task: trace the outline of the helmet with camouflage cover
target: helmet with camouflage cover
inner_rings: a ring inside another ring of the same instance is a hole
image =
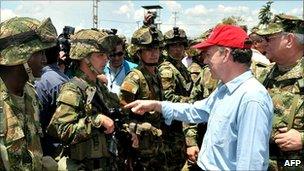
[[[27,64],[27,62],[33,53],[50,48],[56,46],[56,42],[57,34],[56,30],[49,17],[41,22],[35,19],[26,17],[15,17],[6,21],[5,21],[0,24],[0,65],[12,66],[17,65],[23,64]]]
[[[116,43],[119,39],[117,35],[106,33],[108,32],[91,29],[83,29],[75,33],[71,38],[72,42],[71,45],[70,54],[70,58],[76,60],[81,60],[84,58],[89,57],[89,55],[95,52],[96,53],[105,53],[107,54],[111,52],[115,47]]]
[[[160,30],[159,30],[153,25],[148,27],[143,27],[135,31],[131,39],[132,47],[133,52],[137,52],[138,50],[147,48],[152,47],[162,47],[163,45],[163,36]]]
[[[256,33],[260,35],[269,35],[282,32],[288,32],[293,33],[304,34],[304,20],[290,15],[280,14],[282,15],[275,15],[274,19],[265,27],[257,30]]]
[[[179,43],[183,43],[185,47],[187,47],[189,42],[188,41],[186,34],[184,30],[179,28],[180,27],[173,27],[173,29],[168,31],[164,34],[164,38],[165,44],[166,46],[172,44]]]
[[[190,47],[186,50],[187,55],[191,57],[196,57],[200,55],[200,53],[198,49],[194,48],[191,47],[191,46],[196,44],[202,41],[202,39],[200,38],[195,38],[197,39],[190,40],[189,43]]]

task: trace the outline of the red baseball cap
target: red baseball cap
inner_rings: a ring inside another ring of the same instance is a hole
[[[251,48],[251,45],[249,45],[245,43],[249,38],[247,34],[241,27],[230,25],[220,25],[216,27],[215,27],[208,38],[205,40],[193,46],[193,48],[200,49],[204,49],[208,47],[216,45],[234,48],[247,49]]]

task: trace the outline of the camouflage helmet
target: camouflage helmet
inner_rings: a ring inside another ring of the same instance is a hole
[[[124,42],[128,41],[127,40],[126,36],[122,34],[118,35],[118,37]]]
[[[118,36],[108,33],[104,31],[100,31],[95,29],[82,29],[73,35],[71,38],[72,43],[71,44],[70,54],[70,58],[76,60],[80,60],[87,57],[92,53],[97,52],[95,53],[99,53],[99,52],[108,54],[109,53],[115,48],[116,44],[116,43],[119,39]]]
[[[176,43],[183,43],[185,47],[187,47],[189,42],[188,41],[186,34],[184,30],[179,28],[180,27],[173,27],[173,29],[168,31],[164,34],[164,40],[166,45],[168,45]]]
[[[159,30],[153,25],[148,27],[143,27],[139,29],[134,32],[132,37],[131,40],[133,51],[137,52],[138,50],[149,47],[162,47],[163,45],[163,36],[160,30]]]
[[[274,19],[265,27],[257,30],[256,33],[260,35],[269,35],[281,32],[286,32],[295,33],[304,34],[304,20],[301,19],[294,16],[282,14],[280,15],[275,15]]]
[[[15,65],[25,64],[33,53],[50,48],[56,46],[56,42],[57,34],[56,30],[49,17],[41,22],[35,19],[26,17],[15,17],[6,21],[5,21],[0,24],[0,65],[14,66]]]
[[[191,46],[201,42],[202,40],[202,38],[195,38],[197,39],[189,40],[189,46],[190,46],[186,51],[187,55],[191,57],[196,57],[200,55],[200,53],[198,49],[191,47]]]

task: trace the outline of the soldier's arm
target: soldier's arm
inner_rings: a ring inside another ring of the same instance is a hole
[[[175,79],[176,79],[174,75],[173,70],[168,66],[163,65],[161,66],[160,66],[159,70],[161,78],[162,85],[163,87],[165,101],[166,100],[173,102],[187,102],[191,99],[189,97],[178,95],[177,94],[175,91],[177,85],[176,84]]]
[[[80,91],[77,87],[73,87],[69,82],[62,87],[61,92],[57,100],[58,102],[57,108],[54,114],[48,127],[48,134],[57,137],[67,144],[74,144],[90,138],[91,132],[93,127],[99,128],[102,124],[102,114],[93,114],[91,115],[84,112],[85,105],[83,104],[84,98]]]
[[[138,75],[134,72],[131,71],[126,77],[123,82],[121,86],[120,95],[119,97],[122,105],[125,105],[136,100],[136,95],[139,89],[139,83],[140,79]]]

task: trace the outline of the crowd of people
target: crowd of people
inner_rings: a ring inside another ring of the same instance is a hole
[[[0,170],[129,170],[193,171],[202,170],[304,170],[304,20],[293,16],[281,14],[275,16],[266,26],[254,28],[248,35],[246,28],[235,25],[218,24],[194,40],[189,40],[185,31],[178,27],[174,27],[163,34],[146,15],[143,26],[134,32],[129,44],[124,37],[116,35],[117,30],[82,29],[64,39],[65,44],[61,44],[55,28],[50,18],[41,21],[26,17],[14,17],[0,24],[0,158]],[[299,161],[296,165],[288,164],[291,159]]]

